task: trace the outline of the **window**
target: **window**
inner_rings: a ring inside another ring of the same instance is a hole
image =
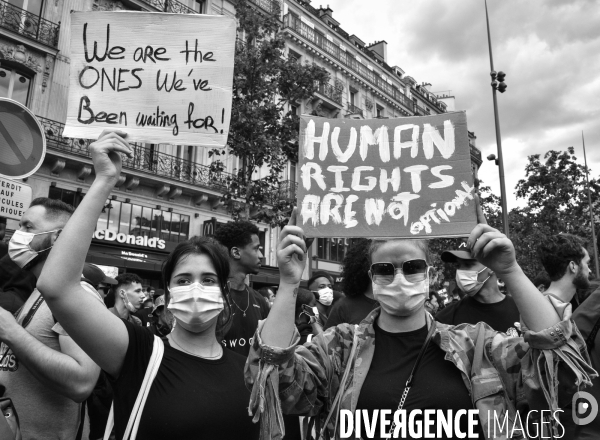
[[[291,114],[297,116],[298,114],[298,106],[294,105],[291,105],[290,112],[291,110]]]
[[[109,199],[104,206],[98,220],[96,230],[107,230],[128,235],[156,237],[172,242],[186,241],[189,237],[190,216],[141,206]],[[51,187],[49,191],[49,198],[63,201],[77,207],[84,195],[80,192]]]
[[[194,6],[194,10],[197,12],[201,14],[205,14],[207,13],[206,6],[206,0],[195,0]]]
[[[24,10],[32,14],[39,16],[41,15],[42,4],[42,0],[9,0],[8,3],[19,8]]]
[[[378,105],[376,105],[376,117],[378,118],[380,118],[384,117],[384,108]]]
[[[292,60],[298,62],[302,61],[301,60],[301,55],[294,51],[290,49],[289,48],[288,57]]]
[[[356,93],[352,92],[350,92],[350,103],[354,108],[355,104]]]
[[[0,67],[0,97],[10,98],[24,105],[27,105],[29,94],[31,80],[30,77],[7,66]]]

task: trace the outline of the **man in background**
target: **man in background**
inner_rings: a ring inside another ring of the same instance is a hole
[[[133,273],[125,273],[117,276],[116,280],[118,284],[114,287],[115,299],[114,307],[108,309],[115,315],[125,320],[141,326],[143,325],[142,321],[134,315],[142,306],[145,296],[142,287],[142,281],[140,277]]]
[[[263,256],[259,236],[259,229],[253,223],[246,221],[236,221],[221,226],[215,233],[215,238],[226,248],[230,263],[230,271],[228,283],[233,315],[231,326],[223,339],[224,346],[243,355],[248,356],[252,338],[258,326],[258,321],[266,318],[269,310],[267,303],[261,295],[246,284],[247,275],[259,273]]]

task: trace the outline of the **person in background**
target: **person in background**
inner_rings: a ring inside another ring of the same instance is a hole
[[[564,303],[570,303],[578,289],[586,289],[590,287],[590,270],[588,265],[590,261],[590,257],[585,245],[585,241],[581,238],[577,236],[569,234],[559,234],[550,237],[539,246],[537,252],[543,266],[551,280],[550,284],[544,293],[553,297]]]
[[[317,306],[317,301],[313,293],[309,290],[303,288],[299,288],[296,301],[295,318],[295,324],[300,336],[300,344],[310,341],[315,336],[323,332],[322,326],[320,324],[319,319],[319,314]]]
[[[456,325],[465,323],[474,325],[480,322],[485,322],[494,330],[506,333],[511,336],[518,336],[518,330],[520,326],[520,316],[517,306],[512,298],[501,293],[499,289],[496,275],[492,270],[473,258],[471,254],[465,250],[446,250],[441,255],[442,261],[456,264],[456,285],[465,295],[462,300],[453,302],[435,315],[435,319],[443,324]]]
[[[115,316],[137,325],[146,327],[139,317],[133,316],[141,307],[145,299],[145,295],[141,286],[142,281],[140,277],[133,273],[125,273],[117,276],[116,279],[118,283],[113,289],[115,293],[115,300],[114,307],[109,309]]]
[[[544,293],[560,301],[564,308],[568,308],[576,295],[577,289],[588,289],[590,285],[590,271],[589,267],[590,257],[583,239],[577,236],[569,234],[559,234],[550,237],[538,247],[537,252],[543,266],[551,281]],[[598,336],[600,325],[600,291],[597,290],[577,308],[572,317],[583,337],[586,341],[593,368],[600,372],[600,340]],[[576,424],[571,415],[574,411],[570,402],[564,409],[566,416],[560,419],[565,427],[565,434],[563,438],[577,440],[595,440],[600,438],[600,417],[595,417],[588,423],[584,425]],[[600,401],[600,379],[594,378],[592,389],[586,389],[596,401]],[[584,414],[580,415],[578,406],[575,411],[582,419]]]
[[[246,221],[237,221],[223,225],[215,232],[215,238],[227,249],[230,263],[230,272],[228,281],[229,293],[233,308],[233,316],[230,328],[223,337],[222,342],[225,347],[247,357],[251,343],[251,340],[260,320],[265,319],[269,312],[269,306],[262,296],[246,284],[247,275],[259,273],[263,256],[259,236],[259,229],[253,223]]]
[[[430,290],[428,299],[425,302],[425,308],[431,315],[435,316],[438,311],[440,307],[440,303],[441,303],[436,292],[435,291],[431,291]]]
[[[248,415],[247,407],[250,396],[243,379],[244,357],[223,348],[216,332],[229,321],[231,313],[226,286],[229,269],[227,253],[213,238],[196,237],[178,244],[164,262],[162,271],[163,281],[168,290],[165,302],[174,315],[176,325],[165,341],[157,342],[151,332],[117,316],[86,297],[78,283],[83,261],[90,247],[92,236],[102,209],[120,175],[122,153],[132,156],[132,149],[119,132],[104,131],[98,140],[89,146],[94,167],[95,179],[50,256],[45,270],[39,280],[39,287],[52,312],[111,379],[114,393],[115,438],[123,439],[127,424],[151,359],[154,344],[164,343],[164,352],[144,406],[137,436],[139,440],[196,440],[200,434],[203,438],[214,440],[244,439],[253,440],[259,438],[259,428]],[[117,290],[117,299],[124,295]]]
[[[150,330],[156,335],[160,337],[166,337],[172,330],[174,321],[172,313],[167,309],[165,307],[165,296],[163,295],[156,298],[152,312],[153,320]]]
[[[100,369],[70,336],[55,318],[38,290],[33,287],[33,291],[20,292],[26,300],[16,317],[10,312],[0,307],[0,383],[5,389],[5,397],[11,398],[19,417],[21,431],[24,439],[48,440],[52,439],[71,440],[81,435],[81,403],[87,399],[98,379]],[[8,256],[17,266],[38,277],[47,263],[49,253],[73,212],[73,207],[60,201],[46,198],[35,198],[22,216],[19,226],[11,238]],[[83,262],[74,280],[83,297],[99,307],[105,308],[100,296],[89,283],[81,280]],[[51,274],[58,283],[62,280],[63,271],[59,268]]]
[[[0,258],[4,257],[8,252],[8,244],[4,242],[6,227],[7,219],[3,217],[0,217]]]
[[[82,274],[82,281],[85,281],[92,285],[101,296],[104,299],[110,290],[111,286],[115,286],[119,283],[116,279],[109,277],[97,266],[91,263],[84,263]]]
[[[269,305],[269,309],[271,307],[274,300],[275,296],[273,289],[269,287],[261,287],[258,291],[265,299]]]
[[[539,291],[543,293],[547,290],[551,283],[550,277],[549,277],[548,273],[544,270],[545,271],[540,271],[536,276],[533,281],[533,284],[537,287]]]
[[[315,271],[312,275],[307,284],[308,288],[312,291],[318,301],[316,306],[319,311],[319,319],[321,326],[324,326],[328,318],[331,307],[334,301],[333,280],[332,276],[326,272],[322,271]]]
[[[368,250],[372,241],[368,239],[357,239],[348,248],[344,259],[342,263],[342,268],[341,277],[343,278],[342,287],[345,296],[335,303],[332,307],[325,325],[325,330],[343,323],[358,324],[373,310],[378,306],[378,302],[374,299],[372,289],[372,283],[369,277],[368,273],[370,266],[368,255]]]
[[[148,295],[147,295],[151,302],[154,302],[157,297],[161,295],[157,295],[156,292],[155,288],[151,286],[149,286],[147,290]]]

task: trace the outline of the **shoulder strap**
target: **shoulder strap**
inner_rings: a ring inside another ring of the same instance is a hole
[[[145,375],[127,425],[124,433],[123,440],[135,440],[136,438],[142,413],[152,384],[161,363],[164,352],[164,344],[160,337],[154,336],[154,341],[152,353]],[[114,424],[114,400],[113,402],[110,411],[104,436],[104,440],[109,440]]]
[[[34,316],[37,311],[44,301],[43,295],[39,292],[38,293],[38,297],[26,315],[21,322],[21,325],[24,329],[30,323]]]
[[[358,342],[358,332],[357,332],[359,325],[355,325],[352,345],[350,353],[343,376],[339,384],[339,388],[323,426],[318,438],[318,440],[322,439],[327,428],[329,422],[334,413],[338,412],[342,396],[344,392],[347,379],[351,368],[354,363],[354,356],[357,348]]]
[[[589,352],[594,348],[595,344],[595,340],[599,330],[600,330],[600,318],[599,318],[585,341],[587,346],[588,352]]]

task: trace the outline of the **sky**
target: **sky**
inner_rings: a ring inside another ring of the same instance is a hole
[[[583,163],[581,132],[584,131],[588,162],[593,178],[600,175],[600,0],[488,0],[495,71],[506,71],[507,92],[498,95],[498,101],[506,181],[508,209],[525,204],[514,195],[517,180],[524,178],[527,156],[574,146],[579,161]],[[451,91],[456,98],[456,110],[466,110],[469,131],[474,131],[484,160],[478,175],[499,196],[500,192],[498,167],[484,158],[496,151],[490,71],[483,0],[377,0],[368,2],[357,0],[312,0],[311,5],[316,8],[329,5],[335,18],[346,32],[356,35],[368,44],[381,40],[387,41],[388,64],[399,66],[419,83],[432,83],[431,92]]]

